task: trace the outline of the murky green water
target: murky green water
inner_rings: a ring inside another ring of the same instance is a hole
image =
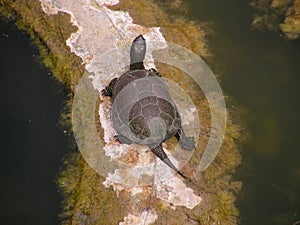
[[[60,206],[62,199],[54,183],[54,177],[60,168],[63,156],[70,150],[67,138],[57,127],[58,118],[63,105],[64,97],[63,88],[51,80],[47,70],[42,67],[36,57],[38,51],[30,45],[28,36],[15,28],[13,23],[7,24],[0,20],[0,54],[1,72],[0,81],[1,85],[0,92],[1,105],[0,112],[1,136],[0,148],[1,152],[0,163],[0,173],[1,177],[0,194],[1,203],[0,210],[1,225],[48,225],[59,224],[57,216],[61,210]]]
[[[220,78],[223,91],[234,99],[247,110],[246,119],[250,138],[240,149],[243,156],[243,163],[238,170],[237,178],[244,182],[242,193],[238,196],[237,204],[240,211],[240,225],[291,225],[300,220],[300,149],[298,143],[299,138],[300,112],[299,92],[300,80],[300,41],[287,41],[277,33],[255,31],[251,29],[252,11],[245,0],[229,0],[225,1],[211,0],[185,0],[189,5],[189,17],[195,20],[212,22],[215,32],[210,38],[209,47],[214,55],[214,61],[210,66],[216,73],[221,74]],[[1,21],[0,32],[1,80],[1,120],[2,128],[0,145],[2,154],[1,161],[1,224],[58,224],[56,217],[59,211],[59,196],[52,179],[61,164],[61,159],[67,149],[67,141],[55,126],[63,100],[61,92],[55,92],[56,87],[47,79],[47,71],[41,70],[31,56],[36,53],[29,45],[28,38],[20,32],[11,28],[13,24],[5,25]]]
[[[299,129],[300,122],[299,118],[300,112],[300,40],[294,41],[287,41],[277,33],[254,31],[251,27],[251,20],[254,12],[248,5],[248,1],[232,0],[223,1],[213,0],[205,1],[189,0],[189,16],[196,21],[211,21],[216,32],[210,39],[209,47],[214,55],[214,61],[211,66],[214,72],[221,74],[221,85],[224,92],[233,98],[248,111],[245,119],[248,124],[248,131],[250,138],[240,149],[244,160],[238,171],[238,178],[243,181],[243,189],[238,198],[237,204],[240,211],[240,225],[279,225],[292,224],[300,220],[300,164]]]

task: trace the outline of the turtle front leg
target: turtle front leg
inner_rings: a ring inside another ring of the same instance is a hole
[[[193,137],[187,137],[184,132],[183,128],[181,127],[175,135],[175,137],[176,137],[178,141],[180,146],[185,150],[191,151],[192,150],[195,148],[195,142]]]
[[[112,97],[112,92],[115,85],[118,80],[118,78],[113,78],[115,79],[111,80],[110,84],[101,91],[101,93],[102,95]]]

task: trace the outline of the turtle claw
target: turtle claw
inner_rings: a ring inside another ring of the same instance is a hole
[[[156,70],[157,69],[152,68],[150,69],[149,70],[149,71],[155,73],[156,76],[161,77],[163,76]]]
[[[107,96],[112,97],[113,93],[112,95],[113,89],[118,80],[118,78],[114,78],[107,87],[104,88],[101,92],[101,93],[103,96]]]
[[[101,91],[101,95],[104,96],[111,96],[111,93],[109,92],[107,87],[105,88]]]

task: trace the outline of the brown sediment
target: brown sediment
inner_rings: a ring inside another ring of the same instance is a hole
[[[253,27],[260,29],[266,29],[275,31],[279,31],[283,32],[288,39],[293,40],[299,38],[300,34],[300,0],[256,0],[250,4],[259,12],[254,15],[253,24],[252,22]]]
[[[64,220],[63,224],[118,224],[124,217],[129,208],[137,204],[143,208],[147,208],[149,203],[157,210],[158,218],[154,224],[237,224],[238,212],[234,204],[235,199],[242,183],[231,180],[232,176],[240,162],[241,158],[237,150],[237,143],[240,137],[239,126],[229,120],[223,146],[216,159],[208,169],[201,173],[197,170],[200,159],[210,135],[210,111],[208,103],[204,95],[189,77],[177,69],[158,64],[157,68],[165,77],[179,83],[190,95],[198,110],[200,123],[204,125],[201,131],[201,136],[195,153],[190,161],[183,169],[193,180],[192,188],[203,198],[202,202],[192,210],[182,207],[177,207],[176,212],[172,209],[153,197],[150,202],[138,202],[138,193],[135,199],[120,190],[118,198],[114,191],[103,186],[104,178],[89,167],[79,153],[73,153],[66,157],[63,168],[57,179],[57,183],[64,197],[64,205],[62,216]],[[7,0],[1,0],[0,5],[2,14],[7,18],[16,20],[18,27],[27,31],[33,40],[34,44],[39,47],[41,57],[45,65],[50,68],[56,78],[65,84],[71,91],[75,91],[84,70],[81,59],[72,53],[66,43],[66,39],[77,29],[70,24],[70,15],[62,14],[51,16],[45,14],[42,10],[38,0],[21,0],[17,1]],[[184,18],[173,18],[159,6],[167,7],[162,3],[156,3],[152,1],[138,0],[134,1],[122,1],[111,9],[128,11],[133,18],[134,22],[148,27],[159,26],[167,41],[179,44],[207,59],[211,58],[205,39],[205,33],[198,24],[191,21],[187,22]],[[71,132],[70,112],[72,96],[70,94],[70,100],[67,105],[65,113],[62,117],[62,125]],[[178,0],[170,1],[174,10],[183,4]],[[153,195],[150,187],[143,187],[143,194]],[[175,143],[176,139],[172,139],[166,144],[171,145]],[[98,130],[101,137],[103,134],[101,128],[98,123]]]

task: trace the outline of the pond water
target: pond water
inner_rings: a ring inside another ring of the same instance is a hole
[[[1,85],[0,93],[1,103],[0,117],[1,129],[1,138],[0,147],[1,151],[0,164],[1,181],[0,190],[1,207],[0,205],[1,224],[12,225],[26,224],[35,225],[59,224],[57,216],[60,211],[61,198],[54,183],[54,179],[62,163],[62,158],[69,150],[67,138],[57,127],[57,122],[65,99],[63,87],[50,79],[49,72],[42,67],[36,57],[38,51],[30,45],[29,37],[24,33],[16,29],[13,23],[5,23],[0,20],[0,51],[1,73],[0,79]]]
[[[214,61],[210,63],[214,72],[220,75],[221,86],[224,92],[235,99],[237,103],[247,110],[245,117],[249,139],[240,149],[243,157],[243,163],[238,169],[236,179],[243,180],[243,188],[236,203],[240,211],[240,225],[291,225],[300,220],[300,152],[298,141],[300,120],[297,118],[300,114],[299,90],[300,82],[300,40],[288,41],[276,33],[256,31],[251,29],[251,22],[253,11],[245,0],[210,1],[184,0],[190,5],[188,17],[199,22],[211,22],[216,33],[209,37],[209,47],[214,56]],[[67,139],[56,125],[65,98],[63,88],[51,80],[47,70],[43,69],[36,59],[37,52],[30,44],[28,36],[16,29],[13,24],[0,21],[0,33],[1,87],[0,91],[2,104],[0,118],[2,127],[0,147],[2,155],[0,160],[1,176],[0,196],[2,201],[1,208],[1,224],[58,224],[57,215],[60,211],[61,198],[54,184],[54,177],[62,163],[62,158],[69,149]],[[231,103],[227,102],[230,108]]]
[[[224,92],[235,99],[247,112],[245,117],[249,139],[240,149],[243,159],[242,165],[238,168],[237,179],[243,180],[243,188],[238,197],[237,204],[240,211],[240,224],[245,225],[286,225],[295,223],[300,220],[300,151],[299,142],[300,88],[300,40],[292,41],[285,40],[279,33],[255,31],[251,27],[251,22],[254,11],[248,5],[249,1],[231,0],[224,1],[214,0],[205,1],[187,0],[189,4],[189,17],[194,20],[212,22],[213,29],[216,33],[209,37],[209,48],[215,57],[210,66],[216,74],[220,74],[221,85]]]

